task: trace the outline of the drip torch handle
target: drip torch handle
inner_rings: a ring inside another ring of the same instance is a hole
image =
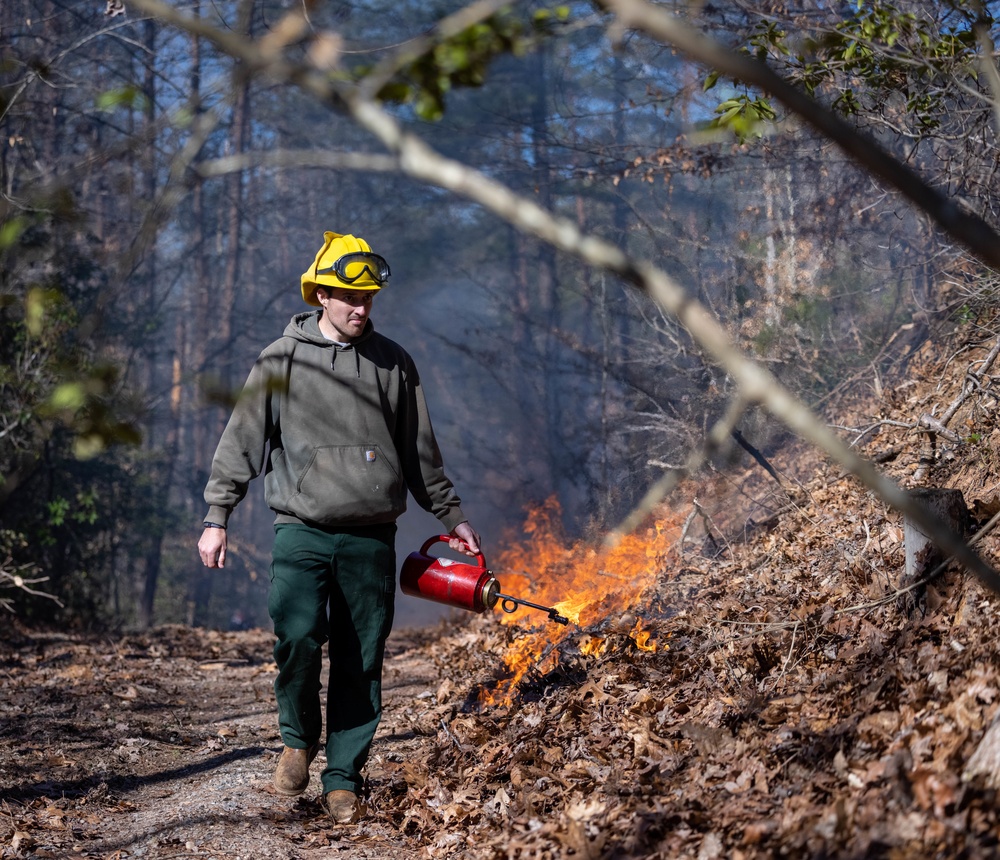
[[[454,538],[450,535],[442,535],[433,535],[425,541],[420,550],[421,554],[428,555],[431,547],[438,542],[450,543]],[[476,560],[479,567],[486,568],[485,556],[481,553],[476,554]]]
[[[547,607],[522,599],[498,593],[497,597],[501,602],[501,607],[503,611],[509,614],[515,612],[519,604],[521,605],[543,611],[547,613],[550,620],[563,625],[568,625],[569,621],[566,617],[558,614],[554,607]]]

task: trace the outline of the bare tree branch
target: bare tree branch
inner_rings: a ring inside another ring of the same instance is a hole
[[[362,93],[357,86],[336,80],[313,67],[299,66],[263,56],[253,42],[232,32],[223,32],[178,13],[158,0],[129,0],[130,4],[215,42],[219,47],[270,78],[296,84],[335,110],[346,111],[398,158],[402,173],[476,202],[509,223],[596,268],[611,272],[648,294],[683,325],[699,345],[734,379],[738,393],[727,417],[713,431],[728,435],[734,414],[741,412],[745,404],[760,403],[795,433],[818,447],[891,507],[904,513],[944,552],[956,558],[993,590],[1000,593],[1000,575],[927,509],[861,457],[763,367],[742,354],[713,315],[672,278],[649,262],[628,257],[621,249],[597,237],[582,233],[573,222],[558,217],[470,167],[439,155],[421,139],[405,131],[388,112]],[[856,150],[859,162],[904,184],[920,207],[935,211],[956,237],[960,232],[973,246],[982,247],[984,258],[1000,262],[1000,240],[984,222],[967,216],[903,167],[760,65],[731,54],[650,6],[633,0],[608,0],[607,7],[622,10],[622,24],[650,26],[657,38],[685,40],[685,50],[695,47],[707,62],[738,77],[768,81],[814,120],[818,128]],[[660,496],[677,478],[666,477],[657,491]]]
[[[729,405],[725,414],[711,428],[702,447],[692,451],[684,465],[669,471],[648,489],[638,504],[620,524],[610,532],[605,541],[605,545],[612,546],[628,534],[636,530],[653,512],[657,505],[685,479],[699,470],[711,455],[725,444],[733,431],[751,404],[738,395]]]
[[[572,222],[554,217],[536,204],[474,170],[434,153],[424,142],[402,130],[395,121],[376,104],[346,94],[345,102],[354,118],[399,155],[403,172],[475,201],[516,226],[577,257],[592,266],[613,272],[647,293],[663,308],[675,316],[704,350],[733,377],[743,401],[761,404],[792,431],[816,445],[888,504],[913,519],[942,550],[960,560],[994,590],[1000,592],[1000,575],[975,554],[966,543],[867,461],[857,455],[764,367],[746,358],[730,340],[726,331],[702,304],[691,298],[677,282],[648,262],[632,260],[618,248],[598,238],[582,234]],[[653,500],[650,493],[667,491],[676,482],[676,477],[663,479],[647,496],[642,504],[649,506]],[[635,517],[629,517],[627,528],[634,527]],[[724,430],[729,422],[719,422]]]
[[[317,168],[364,171],[380,173],[397,172],[401,169],[397,157],[385,154],[350,152],[334,152],[322,150],[273,150],[265,152],[248,152],[204,161],[193,165],[193,171],[203,178],[211,178],[256,167],[274,167],[298,169]]]

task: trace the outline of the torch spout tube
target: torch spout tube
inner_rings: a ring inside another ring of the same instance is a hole
[[[501,607],[504,612],[511,613],[517,610],[518,605],[529,607],[546,612],[550,620],[563,625],[568,625],[569,621],[566,617],[558,614],[555,608],[543,606],[523,599],[510,596],[501,593],[497,593],[496,598],[501,601]]]

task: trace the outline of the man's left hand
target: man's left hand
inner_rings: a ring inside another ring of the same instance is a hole
[[[473,557],[481,553],[481,540],[479,535],[475,529],[466,521],[461,523],[451,531],[451,538],[449,542],[449,547],[453,550]]]

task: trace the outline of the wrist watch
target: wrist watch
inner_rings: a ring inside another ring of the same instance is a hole
[[[225,530],[226,526],[219,524],[205,521],[203,524],[205,528],[216,528]]]

